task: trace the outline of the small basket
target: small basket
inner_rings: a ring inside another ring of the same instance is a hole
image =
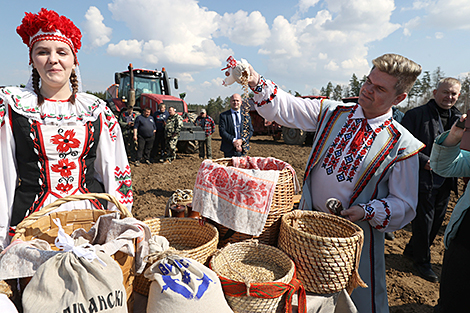
[[[357,286],[368,287],[360,278],[358,271],[363,242],[363,231],[359,226],[343,218],[321,212],[296,210],[282,217],[281,227],[278,246],[283,251],[294,261],[297,271],[297,277],[303,284],[306,290],[318,294],[330,294],[346,289],[350,295]]]
[[[74,230],[82,228],[87,231],[93,226],[100,216],[111,213],[114,211],[85,209],[55,212],[46,215],[50,212],[56,209],[62,204],[73,201],[103,199],[114,204],[121,213],[121,218],[132,217],[132,215],[127,208],[118,201],[114,196],[103,193],[86,193],[88,194],[73,195],[58,199],[54,202],[41,209],[40,211],[34,212],[17,225],[15,234],[12,240],[20,239],[24,241],[29,241],[35,239],[41,239],[48,242],[53,250],[60,250],[55,247],[54,241],[58,234],[58,226],[52,221],[58,217],[64,230],[67,234],[71,234]],[[131,296],[133,290],[132,285],[134,278],[134,258],[122,252],[118,252],[111,256],[119,265],[123,273],[123,284],[126,290],[128,300]]]
[[[182,218],[170,217],[168,218],[155,218],[144,221],[150,228],[152,236],[157,235],[165,237],[169,242],[170,246],[181,252],[185,253],[187,257],[195,260],[203,264],[207,264],[209,259],[217,251],[218,237],[218,231],[214,226],[208,223],[201,225],[198,219],[190,218]],[[136,276],[134,283],[134,291],[146,296],[148,296],[151,281],[146,278],[141,274]]]
[[[275,189],[268,216],[262,232],[259,236],[254,236],[234,231],[222,225],[215,223],[220,234],[219,247],[223,247],[228,243],[234,243],[243,241],[249,239],[257,239],[260,243],[273,246],[277,246],[278,239],[282,215],[292,211],[294,204],[293,200],[294,194],[294,179],[291,171],[287,168],[280,171],[278,180]],[[212,161],[224,166],[232,166],[232,158],[225,158]]]
[[[227,291],[224,286],[224,282],[233,281],[247,285],[247,294],[250,294],[250,285],[254,284],[260,285],[273,282],[278,282],[288,284],[292,281],[295,271],[295,267],[292,261],[287,255],[277,248],[268,245],[260,244],[255,240],[246,241],[227,245],[216,253],[212,258],[210,264],[211,269],[216,272],[221,280],[227,302],[234,312],[240,313],[245,312],[284,312],[286,300],[286,293],[279,297],[273,298],[265,298],[245,295],[239,296],[233,296],[227,295]],[[265,292],[257,292],[256,295],[265,296],[270,293],[266,289]]]

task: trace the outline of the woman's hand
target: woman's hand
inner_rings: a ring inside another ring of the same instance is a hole
[[[449,134],[443,142],[442,145],[445,146],[454,146],[458,144],[459,144],[465,131],[465,128],[463,128],[456,126],[457,122],[452,126],[452,127]],[[465,122],[467,118],[467,114],[463,114],[460,118],[459,122]]]

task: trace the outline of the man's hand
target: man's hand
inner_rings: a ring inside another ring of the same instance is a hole
[[[137,141],[138,139],[137,135],[133,135],[135,136],[133,137],[134,141]]]
[[[350,209],[342,210],[341,212],[341,216],[353,222],[359,221],[363,219],[365,214],[364,211],[364,209],[358,205],[356,205],[349,208]]]
[[[260,77],[260,76],[254,69],[251,65],[248,66],[250,75],[248,82],[248,85],[252,87],[254,87],[258,84]]]
[[[430,160],[428,160],[424,167],[425,170],[431,171],[430,162]]]
[[[238,139],[234,141],[233,140],[233,144],[237,152],[242,152],[242,147],[243,141],[242,139]]]

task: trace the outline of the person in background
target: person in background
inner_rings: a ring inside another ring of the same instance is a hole
[[[455,205],[444,235],[444,244],[446,249],[444,255],[441,274],[438,305],[435,308],[434,312],[439,313],[445,313],[464,312],[467,305],[468,287],[468,282],[470,279],[470,268],[467,263],[470,258],[470,214],[467,213],[470,206],[470,192],[467,187],[463,194]],[[459,148],[464,133],[464,129],[458,127],[454,124],[449,131],[447,131],[436,138],[432,147],[429,164],[433,171],[437,174],[447,178],[470,177],[470,165],[468,161],[470,158],[470,152]],[[469,117],[465,114],[460,119],[462,122]]]
[[[220,149],[224,154],[225,158],[236,156],[244,156],[248,153],[249,145],[249,141],[253,133],[253,127],[251,123],[251,118],[249,114],[244,114],[243,108],[241,110],[242,102],[242,97],[238,94],[233,94],[230,99],[230,103],[231,109],[221,113],[219,119],[219,132],[222,139]]]
[[[138,115],[133,109],[134,108],[130,106],[120,115],[119,122],[123,136],[126,150],[128,157],[131,161],[131,162],[135,161],[136,155],[136,150],[135,152],[136,147],[135,142],[133,139],[133,132],[135,120]]]
[[[393,106],[392,109],[393,117],[398,123],[402,123],[401,122],[404,116],[404,113],[400,110],[399,110],[397,106]]]
[[[78,51],[81,47],[81,33],[71,20],[53,11],[43,8],[37,13],[26,13],[21,24],[16,30],[29,50],[29,63],[32,69],[30,79],[24,88],[16,87],[0,87],[0,250],[4,249],[9,243],[16,226],[26,217],[60,198],[88,193],[110,193],[131,211],[133,202],[131,173],[120,127],[115,116],[102,100],[90,94],[81,92],[81,80],[78,65]],[[63,203],[58,210],[87,209],[103,209],[98,200],[87,200]],[[111,209],[115,206],[111,204],[106,207]]]
[[[163,163],[164,157],[166,143],[165,145],[165,123],[168,118],[169,114],[164,103],[160,103],[158,107],[158,111],[154,112],[153,117],[155,122],[156,128],[155,140],[151,154],[151,159],[155,160],[159,160]]]
[[[427,145],[419,154],[419,193],[415,219],[412,222],[412,235],[403,253],[406,257],[412,260],[415,269],[420,276],[431,282],[438,282],[438,277],[431,267],[431,262],[430,248],[444,220],[451,190],[457,191],[457,178],[445,178],[434,172],[430,165],[430,155],[435,138],[446,131],[451,129],[452,125],[460,118],[461,113],[455,106],[460,94],[461,85],[460,81],[454,78],[448,77],[439,81],[433,92],[434,97],[425,104],[407,111],[402,121],[402,125],[408,129],[417,139]]]
[[[169,116],[165,125],[165,132],[166,152],[167,156],[165,162],[166,163],[171,163],[176,157],[177,144],[180,132],[183,126],[183,120],[181,116],[177,113],[174,107],[169,107],[168,112],[169,112]]]
[[[134,141],[138,141],[138,147],[136,159],[135,166],[140,166],[140,162],[150,164],[150,153],[152,149],[155,137],[156,128],[154,120],[152,116],[150,115],[151,111],[150,107],[145,107],[141,115],[137,117],[134,126]]]
[[[195,125],[202,127],[205,132],[206,137],[205,141],[199,141],[199,156],[202,160],[207,156],[208,159],[212,159],[212,152],[211,141],[212,135],[215,130],[215,123],[213,119],[207,115],[206,109],[201,109],[200,115],[195,119]]]
[[[424,145],[392,118],[392,107],[404,100],[421,72],[421,66],[403,56],[395,54],[385,54],[373,60],[373,66],[360,91],[358,104],[296,97],[280,89],[276,83],[266,79],[255,71],[250,65],[248,83],[255,94],[253,99],[258,112],[266,119],[287,127],[296,128],[316,133],[310,157],[307,163],[299,210],[315,210],[331,213],[325,204],[329,198],[337,198],[345,209],[340,212],[341,216],[357,224],[364,231],[364,242],[359,267],[360,277],[367,283],[368,288],[357,288],[352,292],[351,297],[359,312],[389,312],[386,283],[384,248],[384,232],[397,230],[405,226],[414,218],[418,192],[418,152]],[[240,77],[234,78],[240,83]]]

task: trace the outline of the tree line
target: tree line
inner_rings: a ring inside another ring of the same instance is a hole
[[[446,77],[445,73],[444,73],[439,66],[432,72],[428,71],[424,71],[418,78],[409,93],[404,103],[400,104],[398,108],[404,112],[414,107],[422,105],[428,102],[433,96],[433,91],[441,79]],[[360,79],[353,73],[348,85],[341,85],[337,84],[335,87],[330,81],[325,87],[321,87],[320,91],[320,95],[329,97],[331,99],[340,101],[342,98],[359,96],[359,92],[362,85],[366,80],[367,76],[365,75]],[[456,106],[462,113],[466,112],[470,107],[470,72],[464,77],[454,77],[460,80],[461,84],[461,94],[457,103]]]
[[[427,103],[433,96],[433,91],[441,79],[446,77],[445,73],[438,67],[433,71],[424,71],[418,78],[413,86],[404,102],[397,107],[403,112],[415,107]],[[355,73],[353,73],[347,85],[334,84],[330,81],[327,85],[321,88],[319,94],[317,90],[313,89],[310,95],[317,95],[329,97],[331,99],[339,101],[345,98],[359,96],[359,92],[362,85],[367,79],[366,75],[359,79]],[[208,102],[206,106],[193,104],[188,104],[190,110],[198,111],[202,108],[206,109],[208,114],[218,123],[219,114],[230,107],[230,96],[223,99],[220,96],[215,99],[211,98]],[[454,77],[460,80],[461,84],[461,94],[455,106],[464,114],[470,107],[470,71],[465,77]],[[287,91],[295,96],[303,96],[297,91]],[[250,97],[254,96],[251,92]]]

